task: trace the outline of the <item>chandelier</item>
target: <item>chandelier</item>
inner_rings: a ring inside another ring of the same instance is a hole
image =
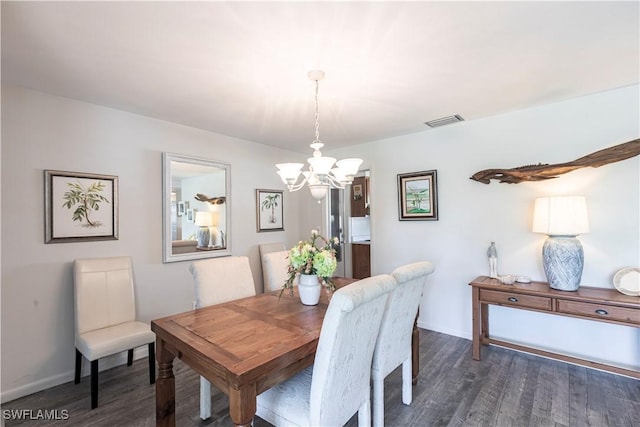
[[[323,199],[330,188],[344,189],[346,185],[351,184],[363,159],[351,158],[336,161],[335,158],[323,156],[320,150],[324,145],[319,138],[319,118],[318,95],[319,81],[324,78],[325,73],[320,70],[313,70],[308,73],[308,78],[315,82],[315,138],[310,146],[313,150],[313,156],[307,159],[309,166],[308,171],[300,171],[305,164],[299,163],[281,163],[276,165],[280,177],[290,192],[297,191],[307,184],[313,197],[319,201]]]

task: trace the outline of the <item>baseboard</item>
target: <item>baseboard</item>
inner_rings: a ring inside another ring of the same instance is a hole
[[[0,403],[4,404],[16,399],[74,380],[74,370],[63,372],[63,373],[40,379],[7,390],[3,390],[0,394]],[[99,359],[99,371],[103,371],[126,364],[127,360],[127,352]],[[134,349],[134,360],[136,360],[148,357],[148,345]],[[82,378],[90,376],[90,362],[83,359],[82,374]]]
[[[420,328],[442,333],[453,336],[470,340],[472,339],[471,333],[454,329],[448,328],[441,325],[425,322],[418,320],[417,325]]]

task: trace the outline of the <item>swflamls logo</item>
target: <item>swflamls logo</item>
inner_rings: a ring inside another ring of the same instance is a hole
[[[69,420],[69,411],[66,409],[59,410],[23,409],[2,409],[2,418],[6,420]]]

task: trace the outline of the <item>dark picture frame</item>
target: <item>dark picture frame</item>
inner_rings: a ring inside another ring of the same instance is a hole
[[[118,176],[109,175],[51,170],[45,170],[45,243],[57,243],[110,240],[117,240],[119,224],[118,215]]]
[[[428,170],[412,173],[398,174],[398,191],[399,221],[405,221],[428,220],[438,220],[437,170]]]
[[[256,207],[257,229],[258,232],[276,231],[284,231],[284,220],[283,215],[284,209],[284,204],[283,191],[279,190],[256,189]]]

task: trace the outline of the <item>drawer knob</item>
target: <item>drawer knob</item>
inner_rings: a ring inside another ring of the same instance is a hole
[[[519,300],[515,297],[510,297],[509,296],[508,301],[512,302],[516,302]]]
[[[606,310],[602,309],[599,309],[595,310],[595,313],[601,315],[608,315],[608,312]]]

